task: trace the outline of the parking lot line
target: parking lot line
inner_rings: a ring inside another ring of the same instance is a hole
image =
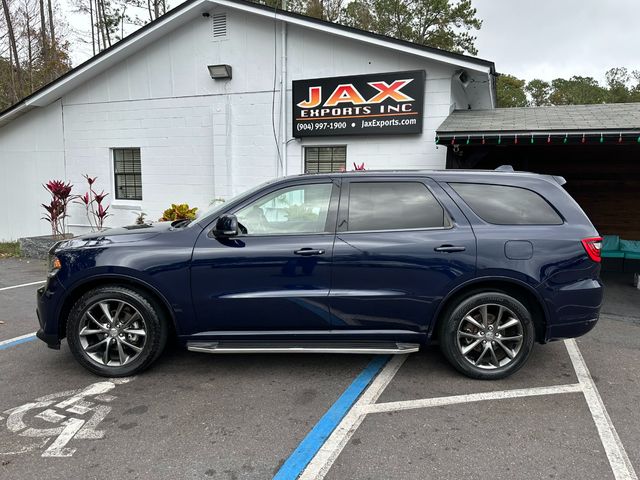
[[[316,454],[325,441],[351,408],[358,398],[389,360],[389,356],[383,355],[375,357],[342,394],[307,435],[274,476],[274,480],[288,480],[297,478],[310,461]]]
[[[43,281],[39,281],[22,284],[0,288],[0,291],[4,291],[23,287],[31,286],[43,283],[45,283],[44,279]]]
[[[603,445],[616,480],[637,480],[637,476],[603,402],[590,373],[574,339],[567,339],[565,344],[576,374]]]
[[[367,414],[362,410],[363,406],[374,403],[379,397],[394,377],[409,355],[396,355],[387,363],[382,371],[362,394],[358,400],[333,431],[302,472],[299,477],[291,476],[290,479],[298,478],[302,480],[322,480],[342,450]]]
[[[23,343],[31,341],[36,339],[36,333],[35,332],[16,337],[6,340],[0,342],[0,350],[4,350]]]
[[[581,392],[583,387],[579,384],[568,384],[554,386],[540,387],[506,390],[440,397],[403,401],[373,404],[363,406],[362,409],[365,413],[376,413],[400,411],[412,409],[433,407],[491,400],[496,400],[536,396],[568,393]]]

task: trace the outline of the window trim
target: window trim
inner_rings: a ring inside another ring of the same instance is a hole
[[[339,206],[341,185],[341,180],[327,177],[322,179],[309,179],[290,184],[278,184],[269,189],[260,191],[251,197],[227,210],[221,213],[221,215],[229,214],[234,215],[240,210],[254,202],[258,201],[266,196],[278,191],[302,186],[320,184],[332,184],[332,188],[329,203],[329,208],[325,225],[333,225],[328,231],[318,232],[293,233],[251,234],[245,234],[241,233],[231,238],[263,238],[299,236],[335,235],[336,231],[337,214]],[[208,237],[215,238],[213,234],[218,217],[216,217],[209,225]]]
[[[307,148],[329,148],[344,147],[345,151],[345,172],[347,168],[348,158],[348,144],[336,144],[332,143],[330,144],[306,144],[302,145],[302,163],[301,170],[303,174],[310,175],[319,174],[318,172],[312,173],[307,173],[306,164],[306,152]],[[342,172],[326,172],[325,174],[333,174],[340,173]]]
[[[507,184],[491,182],[450,181],[445,183],[459,199],[462,204],[469,209],[472,214],[481,222],[487,225],[492,225],[508,227],[558,227],[566,224],[566,219],[558,209],[542,194],[532,189],[518,185]],[[542,199],[557,215],[561,222],[559,223],[499,223],[489,222],[479,215],[476,211],[458,192],[452,184],[459,184],[482,185],[515,188],[529,191]]]
[[[140,210],[144,199],[144,193],[141,199],[120,199],[116,198],[117,186],[116,182],[115,161],[115,150],[119,150],[136,149],[140,151],[140,164],[141,188],[143,188],[142,157],[142,148],[135,146],[116,146],[112,147],[109,147],[109,159],[112,193],[110,205],[114,208],[131,208],[136,210]]]
[[[340,201],[340,206],[338,214],[338,221],[336,229],[337,234],[343,235],[349,234],[400,232],[440,231],[447,230],[452,230],[455,226],[454,218],[428,183],[423,178],[405,177],[401,178],[393,177],[377,177],[375,178],[353,178],[346,180],[343,184]],[[432,195],[438,204],[440,205],[449,221],[449,226],[435,227],[425,227],[394,229],[360,230],[348,230],[348,220],[350,192],[350,188],[352,183],[418,183],[424,186]]]

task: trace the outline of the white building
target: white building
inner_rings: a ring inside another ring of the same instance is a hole
[[[317,158],[329,161],[323,167],[352,169],[352,163],[365,163],[367,169],[445,168],[446,148],[435,145],[435,130],[454,109],[489,109],[495,107],[494,63],[404,42],[237,0],[190,0],[0,114],[0,240],[50,233],[40,205],[49,198],[41,185],[51,179],[65,179],[75,184],[74,193],[86,191],[83,173],[98,177],[97,187],[110,193],[111,213],[107,226],[130,224],[135,220],[134,212],[146,211],[149,219],[156,220],[171,203],[187,203],[205,210],[214,199],[229,197],[270,178],[318,169]],[[292,82],[297,80],[405,71],[425,71],[424,103],[416,107],[422,120],[422,133],[382,134],[384,129],[365,135],[329,135],[294,138]],[[70,208],[72,232],[87,232],[87,221],[80,206]],[[231,78],[213,78],[208,66],[216,66],[225,74],[224,65],[231,67]],[[133,175],[119,175],[123,167]]]

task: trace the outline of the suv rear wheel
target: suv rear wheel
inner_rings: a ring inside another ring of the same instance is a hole
[[[132,289],[114,285],[97,288],[86,293],[75,303],[70,313],[67,324],[67,337],[69,346],[74,356],[85,368],[98,375],[110,377],[121,377],[138,373],[147,367],[160,355],[166,343],[168,332],[167,324],[161,310],[152,299],[148,299],[139,292]]]
[[[440,325],[439,334],[441,350],[450,363],[462,373],[470,377],[480,379],[499,379],[509,376],[524,365],[533,347],[535,330],[530,312],[519,300],[506,294],[495,292],[484,292],[472,295],[461,300],[447,311]]]

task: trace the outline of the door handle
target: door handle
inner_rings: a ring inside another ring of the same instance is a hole
[[[466,250],[467,249],[463,246],[445,245],[441,245],[443,246],[437,247],[434,250],[437,252],[451,253],[456,252],[461,252]]]
[[[302,248],[298,250],[294,251],[294,254],[304,256],[308,256],[321,255],[325,253],[325,250],[321,249],[316,249],[310,248],[306,247],[308,248]]]

